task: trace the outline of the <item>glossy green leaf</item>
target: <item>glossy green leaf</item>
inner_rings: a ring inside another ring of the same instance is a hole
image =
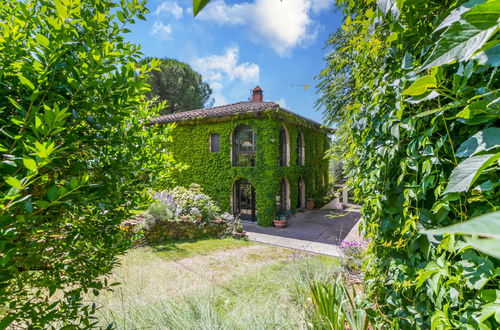
[[[464,20],[482,29],[487,29],[491,27],[498,27],[500,20],[500,0],[488,0],[487,2],[477,5],[472,8],[468,11],[463,14],[462,17]]]
[[[467,191],[470,187],[483,171],[487,167],[500,158],[500,152],[495,154],[478,155],[468,158],[463,161],[452,171],[448,185],[444,193],[460,192]]]
[[[209,0],[193,0],[193,12],[194,16],[197,16],[200,11],[211,1]]]
[[[434,235],[453,234],[478,235],[498,239],[500,239],[500,211],[488,213],[469,220],[464,222],[441,228],[429,230],[422,231],[422,233]]]
[[[52,202],[53,201],[57,198],[58,192],[57,186],[54,185],[49,188],[47,195],[48,200]]]
[[[23,188],[22,187],[22,185],[21,181],[16,178],[11,176],[6,176],[8,177],[4,177],[4,181],[9,185],[12,187],[19,189]]]
[[[480,131],[460,145],[456,152],[456,156],[461,158],[472,156],[482,151],[486,151],[500,147],[500,128],[495,127],[491,127],[484,130]]]
[[[41,45],[45,47],[48,47],[50,43],[49,39],[43,35],[42,34],[38,34],[35,36],[35,40]]]
[[[35,160],[28,158],[23,158],[23,165],[28,169],[32,171],[36,171],[37,169],[37,165]]]
[[[121,23],[124,23],[125,21],[125,16],[123,12],[122,11],[118,11],[117,13],[117,17]]]
[[[476,5],[486,2],[486,0],[469,0],[453,10],[438,26],[435,30],[435,32],[441,30],[446,27],[447,27],[460,20],[461,19],[463,14],[467,12]]]
[[[421,95],[425,93],[430,89],[436,88],[437,86],[437,82],[435,77],[431,75],[427,75],[419,78],[411,84],[408,88],[404,90],[403,94],[406,95],[416,96]]]
[[[419,96],[417,96],[407,99],[404,100],[407,102],[413,104],[418,104],[422,102],[434,99],[440,95],[439,92],[435,91],[431,91]]]
[[[473,59],[476,59],[480,64],[490,66],[500,66],[500,44],[497,44],[497,45],[482,51],[473,57]]]
[[[477,239],[467,238],[466,241],[476,249],[481,252],[490,256],[500,259],[500,238],[491,239]]]
[[[451,27],[447,29],[439,40],[429,56],[424,63],[418,70],[418,72],[437,66],[448,64],[455,61],[464,61],[468,60],[479,50],[483,47],[483,46],[496,31],[496,27],[494,27],[484,30],[466,22],[459,21],[454,23]]]
[[[23,76],[19,76],[19,79],[22,84],[32,90],[36,89],[35,88],[35,87],[32,82],[25,77]]]

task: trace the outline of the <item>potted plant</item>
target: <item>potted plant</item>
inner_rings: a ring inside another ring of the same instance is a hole
[[[221,224],[222,222],[222,220],[220,216],[217,216],[211,221],[215,224]]]
[[[184,216],[180,216],[181,222],[188,222],[190,221],[190,217],[187,215],[182,215]]]
[[[273,220],[275,228],[285,228],[287,224],[287,219],[285,215],[279,214],[281,215],[275,216],[277,217]]]
[[[315,203],[313,198],[308,198],[306,201],[306,206],[307,210],[314,210],[315,207]]]

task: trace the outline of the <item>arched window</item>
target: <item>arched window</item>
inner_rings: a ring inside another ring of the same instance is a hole
[[[279,166],[289,166],[289,137],[288,132],[285,126],[281,125],[280,127],[279,134],[279,155],[278,162]]]
[[[305,149],[304,136],[302,132],[299,132],[297,136],[296,151],[297,158],[296,159],[296,164],[300,166],[303,166],[305,163]]]
[[[245,125],[240,125],[235,128],[233,133],[232,140],[232,158],[233,166],[242,167],[253,167],[255,164],[255,142],[253,129],[249,126]]]

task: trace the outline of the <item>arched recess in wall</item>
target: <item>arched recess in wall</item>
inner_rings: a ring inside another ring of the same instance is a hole
[[[283,125],[281,125],[279,131],[279,155],[278,162],[279,166],[289,166],[290,164],[290,141],[289,134],[287,128]]]
[[[296,150],[296,156],[297,154],[296,163],[297,165],[302,166],[305,164],[305,145],[304,136],[302,132],[297,133]]]
[[[302,177],[300,177],[302,176],[298,177],[297,188],[297,208],[305,208],[306,197],[305,196],[305,183]]]
[[[241,220],[252,221],[256,221],[256,211],[255,194],[255,190],[253,186],[249,180],[244,178],[240,178],[234,182],[232,192],[232,200],[231,198],[233,214],[239,216]]]
[[[254,131],[250,126],[246,125],[238,125],[234,130],[232,136],[232,150],[231,148],[232,165],[236,167],[251,167],[255,166],[255,154],[256,150],[255,141]]]
[[[276,197],[276,210],[277,214],[284,213],[290,210],[290,185],[287,178],[284,178],[281,180],[279,193]]]

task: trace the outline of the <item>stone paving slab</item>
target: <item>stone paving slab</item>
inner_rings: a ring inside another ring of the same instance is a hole
[[[260,227],[256,223],[244,222],[243,227],[247,234],[250,240],[309,252],[337,256],[341,255],[338,245],[343,241],[363,241],[358,232],[358,226],[360,215],[357,210],[339,211],[325,210],[301,211],[290,217],[286,228],[280,229],[273,227]]]
[[[247,235],[250,240],[256,242],[273,245],[293,249],[313,253],[326,255],[336,257],[341,257],[342,255],[339,247],[334,245],[314,242],[290,238],[282,237],[271,235],[259,233],[251,232],[247,232]]]

